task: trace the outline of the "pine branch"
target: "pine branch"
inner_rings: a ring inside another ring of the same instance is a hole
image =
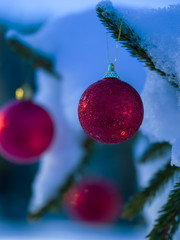
[[[163,77],[173,80],[169,83],[178,89],[178,85],[173,81],[177,81],[178,77],[174,74],[170,74],[165,72],[161,69],[156,67],[155,64],[145,48],[143,48],[142,43],[141,45],[142,40],[139,35],[135,32],[133,28],[128,26],[128,25],[123,19],[123,21],[120,40],[123,46],[129,51],[132,56],[137,58],[139,61],[144,62],[147,67],[151,70],[155,71]],[[107,29],[111,32],[113,37],[117,40],[118,40],[119,28],[122,18],[118,19],[116,15],[114,10],[108,12],[108,10],[107,9],[103,10],[102,8],[98,6],[96,10],[97,11],[97,15],[100,19],[100,20]]]
[[[13,37],[9,38],[6,39],[6,40],[10,47],[14,52],[22,57],[25,61],[29,63],[35,68],[42,68],[51,74],[58,79],[60,79],[60,75],[56,72],[54,70],[54,65],[53,61],[50,57],[46,56],[37,50],[26,44],[25,42],[21,41],[20,40]]]
[[[173,238],[173,236],[177,230],[180,223],[180,178],[178,184],[177,182],[174,188],[170,193],[167,203],[163,206],[160,212],[159,211],[160,214],[152,230],[147,237],[150,240],[172,240]]]
[[[161,143],[157,143],[151,144],[149,148],[147,149],[146,150],[139,161],[139,163],[145,163],[149,161],[150,160],[154,160],[163,156],[168,152],[171,150],[171,145],[167,142],[163,142]]]
[[[144,207],[147,203],[150,203],[160,190],[173,178],[175,173],[180,170],[178,167],[173,166],[171,167],[169,161],[164,167],[164,168],[158,171],[153,177],[150,181],[148,186],[147,187],[142,189],[139,193],[135,194],[135,195],[126,206],[124,211],[122,215],[124,218],[128,218],[131,219],[136,215],[141,212]]]
[[[36,220],[43,216],[46,212],[51,210],[52,209],[59,209],[61,206],[64,194],[68,191],[75,182],[78,174],[82,174],[83,170],[85,166],[89,160],[93,151],[93,145],[94,141],[90,138],[88,138],[85,142],[84,147],[86,150],[86,154],[79,165],[77,167],[73,173],[71,173],[64,185],[59,189],[57,196],[46,204],[46,206],[45,206],[37,212],[35,213],[29,214],[28,219],[31,221]]]

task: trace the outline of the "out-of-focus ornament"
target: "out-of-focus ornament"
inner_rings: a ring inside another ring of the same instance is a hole
[[[119,218],[122,209],[123,203],[121,196],[118,190],[115,185],[108,181],[103,179],[91,178],[83,179],[68,191],[64,198],[65,209],[68,215],[73,218],[78,220],[92,223],[96,224],[100,223],[110,223],[115,221]]]
[[[31,97],[31,91],[26,92],[25,98],[24,95],[24,88],[20,88],[16,90],[16,98],[22,100],[13,100],[4,105],[0,110],[0,152],[4,157],[12,162],[20,164],[29,164],[37,161],[39,157],[42,153],[48,149],[52,142],[54,136],[55,130],[54,124],[52,119],[49,113],[42,107],[32,102],[29,98]]]

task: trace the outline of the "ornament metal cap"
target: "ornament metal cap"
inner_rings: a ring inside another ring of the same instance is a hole
[[[31,100],[33,95],[33,91],[30,86],[30,85],[26,83],[25,85],[24,83],[24,85],[17,89],[16,88],[15,96],[17,100]]]
[[[108,72],[105,74],[104,78],[118,78],[119,80],[119,77],[114,69],[114,64],[110,63],[112,64],[109,64],[108,68]]]

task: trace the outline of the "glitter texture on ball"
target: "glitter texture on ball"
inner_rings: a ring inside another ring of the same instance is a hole
[[[0,111],[0,152],[4,157],[12,162],[20,164],[28,164],[37,161],[39,156],[49,147],[52,142],[54,135],[55,130],[53,121],[50,115],[45,109],[29,100],[20,100],[22,101],[13,100],[5,105]]]
[[[78,108],[78,114],[80,123],[85,133],[98,142],[105,144],[117,144],[125,141],[132,137],[138,130],[142,122],[144,113],[142,101],[138,93],[132,86],[127,83],[122,81],[117,78],[105,78],[105,79],[98,81],[89,86],[81,96]]]

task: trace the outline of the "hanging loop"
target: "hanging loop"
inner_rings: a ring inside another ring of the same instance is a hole
[[[122,27],[122,24],[123,20],[121,20],[119,31],[117,44],[116,45],[116,55],[114,63],[114,66],[117,60],[118,54],[118,47],[120,39]]]

